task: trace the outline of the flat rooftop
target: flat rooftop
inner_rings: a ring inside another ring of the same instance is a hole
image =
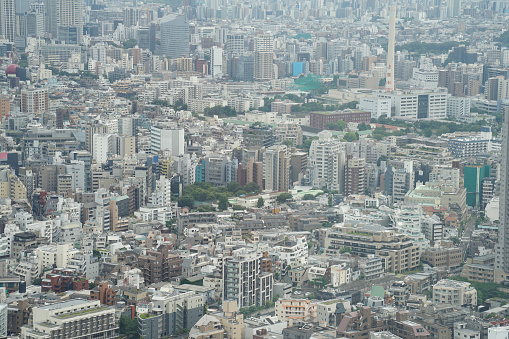
[[[91,301],[80,299],[73,299],[75,300],[71,300],[53,304],[44,306],[37,306],[37,308],[43,309],[51,311],[69,307],[71,307],[83,305],[91,303]]]

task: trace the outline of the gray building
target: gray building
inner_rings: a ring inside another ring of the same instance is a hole
[[[189,56],[189,25],[186,21],[184,15],[170,14],[163,17],[160,22],[161,32],[161,54],[170,58],[178,58],[183,56]]]
[[[242,249],[234,250],[231,257],[224,257],[223,268],[223,279],[224,283],[223,290],[223,301],[228,300],[236,300],[239,308],[253,306],[264,306],[267,300],[272,300],[273,292],[273,277],[271,273],[266,273],[261,271],[262,254],[254,250]]]
[[[138,327],[140,336],[147,339],[153,339],[170,336],[182,333],[182,329],[191,329],[195,324],[203,315],[205,300],[206,296],[190,292],[180,293],[164,296],[154,296],[152,299],[153,307],[149,314],[138,315]]]

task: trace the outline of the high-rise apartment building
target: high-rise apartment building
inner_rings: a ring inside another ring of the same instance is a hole
[[[241,248],[233,251],[231,256],[224,258],[223,265],[223,303],[228,300],[235,300],[240,308],[265,305],[267,301],[272,299],[273,289],[273,278],[272,273],[262,272],[261,264],[263,255],[255,250],[251,249]]]
[[[509,80],[507,80],[502,76],[496,76],[498,77],[489,78],[485,83],[485,98],[489,100],[493,100],[497,101],[509,98]]]
[[[289,154],[287,147],[283,145],[276,145],[269,148],[263,155],[263,167],[265,190],[283,192],[288,191],[289,187],[290,165],[291,156]]]
[[[68,44],[80,44],[82,39],[83,29],[83,1],[77,0],[45,0],[44,5],[44,15],[45,31],[50,34],[53,39],[57,39]]]
[[[87,125],[85,131],[85,146],[87,150],[88,151],[92,153],[93,152],[94,136],[96,134],[106,134],[109,132],[109,128],[107,126]]]
[[[332,134],[328,131],[323,131],[318,134],[319,139],[312,142],[309,154],[309,163],[311,167],[311,184],[319,188],[325,186],[331,190],[336,190],[339,192],[344,192],[345,149],[344,148],[344,144],[337,139],[332,139]]]
[[[9,97],[5,96],[4,97],[0,97],[0,121],[2,121],[6,116],[10,114],[10,101]]]
[[[348,155],[347,158],[345,170],[345,195],[347,196],[353,194],[364,194],[366,186],[365,179],[365,159],[361,158],[355,158],[351,155]]]
[[[151,250],[147,250],[146,254],[138,257],[138,266],[142,271],[145,283],[150,284],[164,281],[168,281],[172,278],[179,276],[182,272],[182,260],[178,254],[169,253],[168,248],[161,245],[157,251]]]
[[[169,128],[161,126],[151,126],[151,148],[152,154],[156,154],[160,151],[169,151],[170,155],[175,156],[179,156],[184,154],[184,129],[180,128]]]
[[[44,113],[49,111],[49,100],[48,93],[46,89],[35,89],[29,90],[24,88],[21,92],[21,111],[26,113],[30,113],[40,115]]]
[[[161,29],[161,54],[167,57],[174,59],[180,57],[189,55],[189,24],[185,21],[185,17],[183,15],[169,14],[162,18],[160,23]]]
[[[254,81],[268,81],[274,78],[273,54],[273,46],[274,42],[271,34],[262,34],[255,37],[254,48],[255,55],[254,74]]]
[[[0,36],[6,39],[11,42],[14,42],[15,36],[15,0],[0,0]]]

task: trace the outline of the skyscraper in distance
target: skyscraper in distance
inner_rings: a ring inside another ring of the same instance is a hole
[[[256,37],[254,47],[255,54],[254,75],[254,81],[268,81],[272,79],[274,75],[273,60],[273,38],[271,34],[261,34]]]
[[[504,120],[502,126],[502,137],[503,135],[502,145],[500,171],[501,188],[499,202],[499,216],[498,243],[496,248],[495,271],[495,282],[501,282],[509,279],[509,206],[509,191],[508,187],[509,181],[509,142],[508,138],[509,128],[509,111],[506,107],[504,111]]]
[[[389,15],[389,31],[387,63],[386,88],[387,92],[393,91],[395,88],[395,74],[394,76],[395,70],[395,60],[394,62],[395,56],[395,23],[396,7],[391,5]]]
[[[15,0],[0,0],[0,37],[3,37],[11,42],[14,42],[15,36]]]
[[[83,31],[83,0],[44,0],[44,14],[45,32],[49,34],[51,38],[59,40],[69,44],[80,44],[81,42]]]
[[[173,59],[184,56],[189,56],[189,25],[186,21],[184,15],[168,14],[162,18],[160,23],[161,31],[161,54],[165,56]]]

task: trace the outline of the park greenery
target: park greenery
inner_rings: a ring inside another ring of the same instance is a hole
[[[233,117],[237,116],[237,113],[235,109],[231,107],[227,106],[215,106],[211,108],[205,108],[203,113],[207,116],[215,116],[215,115],[219,117]]]
[[[449,52],[453,47],[457,47],[461,44],[465,44],[465,42],[452,41],[440,43],[429,43],[416,41],[396,46],[396,51],[401,51],[405,50],[412,54],[445,54]]]
[[[196,202],[214,201],[219,200],[220,206],[219,204],[218,209],[223,210],[227,208],[228,197],[232,197],[247,196],[257,194],[262,192],[257,184],[252,182],[245,185],[241,185],[237,182],[231,182],[225,187],[214,187],[211,183],[205,182],[197,182],[196,184],[190,185],[184,187],[182,196],[177,199],[179,206],[182,207],[186,206],[190,208],[194,208]]]

